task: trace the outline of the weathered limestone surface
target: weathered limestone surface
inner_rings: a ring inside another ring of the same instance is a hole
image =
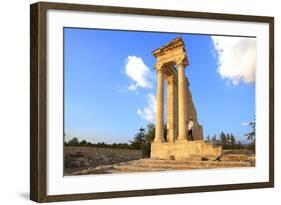
[[[151,158],[160,159],[166,159],[183,160],[188,159],[191,157],[203,157],[207,159],[212,160],[216,159],[217,157],[221,155],[222,151],[221,147],[213,147],[212,144],[199,140],[191,141],[184,140],[180,140],[173,143],[168,142],[162,143],[152,143],[151,148]]]
[[[64,175],[71,175],[77,171],[79,171],[93,167],[102,166],[117,163],[140,159],[144,157],[141,150],[124,149],[109,148],[93,147],[70,146],[69,146],[64,146]]]
[[[187,108],[186,100],[187,102],[186,95],[186,85],[185,70],[185,66],[183,63],[179,63],[181,64],[178,64],[178,91],[179,109],[179,133],[178,140],[186,140],[187,132],[187,123],[188,123],[187,111],[186,106]]]
[[[155,69],[157,72],[157,92],[156,115],[156,132],[155,139],[151,146],[151,158],[168,159],[172,158],[178,160],[189,158],[191,156],[197,156],[215,158],[222,155],[222,151],[221,147],[214,148],[211,144],[205,143],[203,140],[203,128],[198,121],[196,109],[194,104],[189,86],[189,81],[185,74],[185,68],[190,64],[186,52],[184,42],[179,36],[167,44],[153,51],[153,54],[156,59]],[[167,116],[166,120],[167,126],[167,140],[164,139],[164,80],[167,80]],[[188,124],[191,117],[194,123],[193,130],[193,135],[194,141],[187,141],[188,129]]]
[[[148,158],[118,163],[107,165],[103,165],[95,167],[91,167],[78,170],[72,173],[72,175],[93,174],[102,174],[134,172],[143,172],[166,171],[186,170],[199,169],[223,168],[246,167],[255,167],[255,156],[245,156],[247,160],[239,160],[239,159],[228,161],[230,160],[206,160],[201,157],[190,157],[183,160],[174,160],[156,159]]]
[[[193,134],[194,140],[203,140],[203,128],[199,123],[197,118],[197,114],[195,106],[193,102],[192,95],[189,86],[190,85],[189,82],[188,78],[186,76],[186,105],[187,103],[186,115],[193,118],[194,124]],[[187,125],[189,119],[187,119]]]
[[[155,142],[163,142],[164,140],[164,78],[163,69],[160,67],[161,68],[157,68],[157,82],[158,80],[157,89],[157,100],[156,117],[156,129],[155,138]]]
[[[167,78],[167,123],[166,121],[167,129],[167,141],[169,142],[173,142],[177,139],[178,135],[178,128],[177,130],[178,124],[178,97],[177,99],[178,94],[177,83],[177,79],[174,78],[176,77],[172,75],[168,77]]]

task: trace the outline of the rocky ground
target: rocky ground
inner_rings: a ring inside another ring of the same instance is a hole
[[[181,170],[199,169],[220,168],[245,167],[250,167],[255,166],[255,156],[252,154],[244,153],[240,153],[226,152],[220,159],[214,160],[207,160],[203,158],[197,157],[191,157],[188,159],[179,161],[175,160],[165,160],[145,158],[140,160],[139,155],[131,156],[123,157],[125,156],[116,156],[108,157],[110,156],[101,155],[91,158],[81,151],[66,155],[66,162],[68,166],[65,167],[65,175],[74,175],[97,174],[102,174],[134,172],[145,172],[158,171]]]
[[[66,146],[64,152],[64,174],[67,175],[79,174],[82,171],[89,168],[90,169],[95,168],[99,166],[104,166],[111,165],[117,163],[125,162],[142,158],[142,152],[139,150],[117,149],[106,148],[90,147],[72,147]]]

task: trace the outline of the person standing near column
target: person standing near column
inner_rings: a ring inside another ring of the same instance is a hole
[[[193,130],[194,124],[193,119],[194,118],[190,117],[188,125],[188,140],[192,140],[193,141],[194,140],[193,135]]]

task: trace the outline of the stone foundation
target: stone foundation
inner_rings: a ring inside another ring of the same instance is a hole
[[[204,141],[200,140],[192,141],[182,140],[180,141],[178,140],[172,143],[170,142],[152,142],[151,147],[151,158],[158,159],[162,159],[183,160],[188,159],[192,157],[199,157],[208,159],[212,160],[222,155],[222,148],[220,147],[213,147],[211,143],[205,143]]]

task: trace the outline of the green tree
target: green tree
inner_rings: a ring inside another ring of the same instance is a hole
[[[230,136],[230,144],[232,149],[235,149],[236,141],[235,137],[232,133]]]
[[[243,147],[242,143],[239,141],[238,142],[236,146],[237,149],[242,149]]]
[[[86,146],[87,145],[87,141],[86,140],[82,140],[79,144],[81,146]]]
[[[256,129],[255,130],[256,123],[254,118],[254,121],[250,122],[249,125],[249,127],[250,125],[252,129],[251,132],[250,132],[246,134],[245,135],[249,141],[250,140],[252,143],[255,143]]]
[[[226,149],[229,149],[231,146],[231,136],[228,132],[226,135]]]
[[[221,145],[223,149],[225,149],[227,145],[227,138],[224,132],[221,132],[220,137],[220,145]]]
[[[133,141],[130,141],[130,144],[133,149],[143,149],[144,146],[146,142],[145,131],[145,130],[142,126],[139,130],[139,131],[134,137]]]
[[[150,142],[154,141],[155,135],[155,125],[151,123],[147,125],[146,142],[147,141],[148,143],[152,143]]]
[[[250,125],[252,129],[251,132],[250,132],[244,135],[248,138],[246,139],[251,141],[249,145],[248,144],[248,149],[252,150],[255,154],[255,145],[256,135],[256,131],[255,127],[256,125],[255,118],[253,121],[249,123],[249,127]]]
[[[217,136],[215,134],[211,139],[211,143],[214,145],[218,145],[218,143]]]
[[[210,143],[211,141],[210,136],[208,135],[205,141],[206,143]]]
[[[77,137],[72,138],[71,140],[69,140],[67,144],[70,146],[78,146],[79,145],[79,141]]]
[[[103,148],[107,147],[107,144],[104,142],[99,142],[95,145],[98,147],[103,147]]]
[[[151,142],[153,142],[155,137],[155,125],[151,123],[147,125],[147,131],[145,137],[146,141],[144,146],[143,149],[143,153],[144,157],[150,157],[151,151]]]
[[[86,146],[90,147],[94,145],[90,142],[87,142]]]

